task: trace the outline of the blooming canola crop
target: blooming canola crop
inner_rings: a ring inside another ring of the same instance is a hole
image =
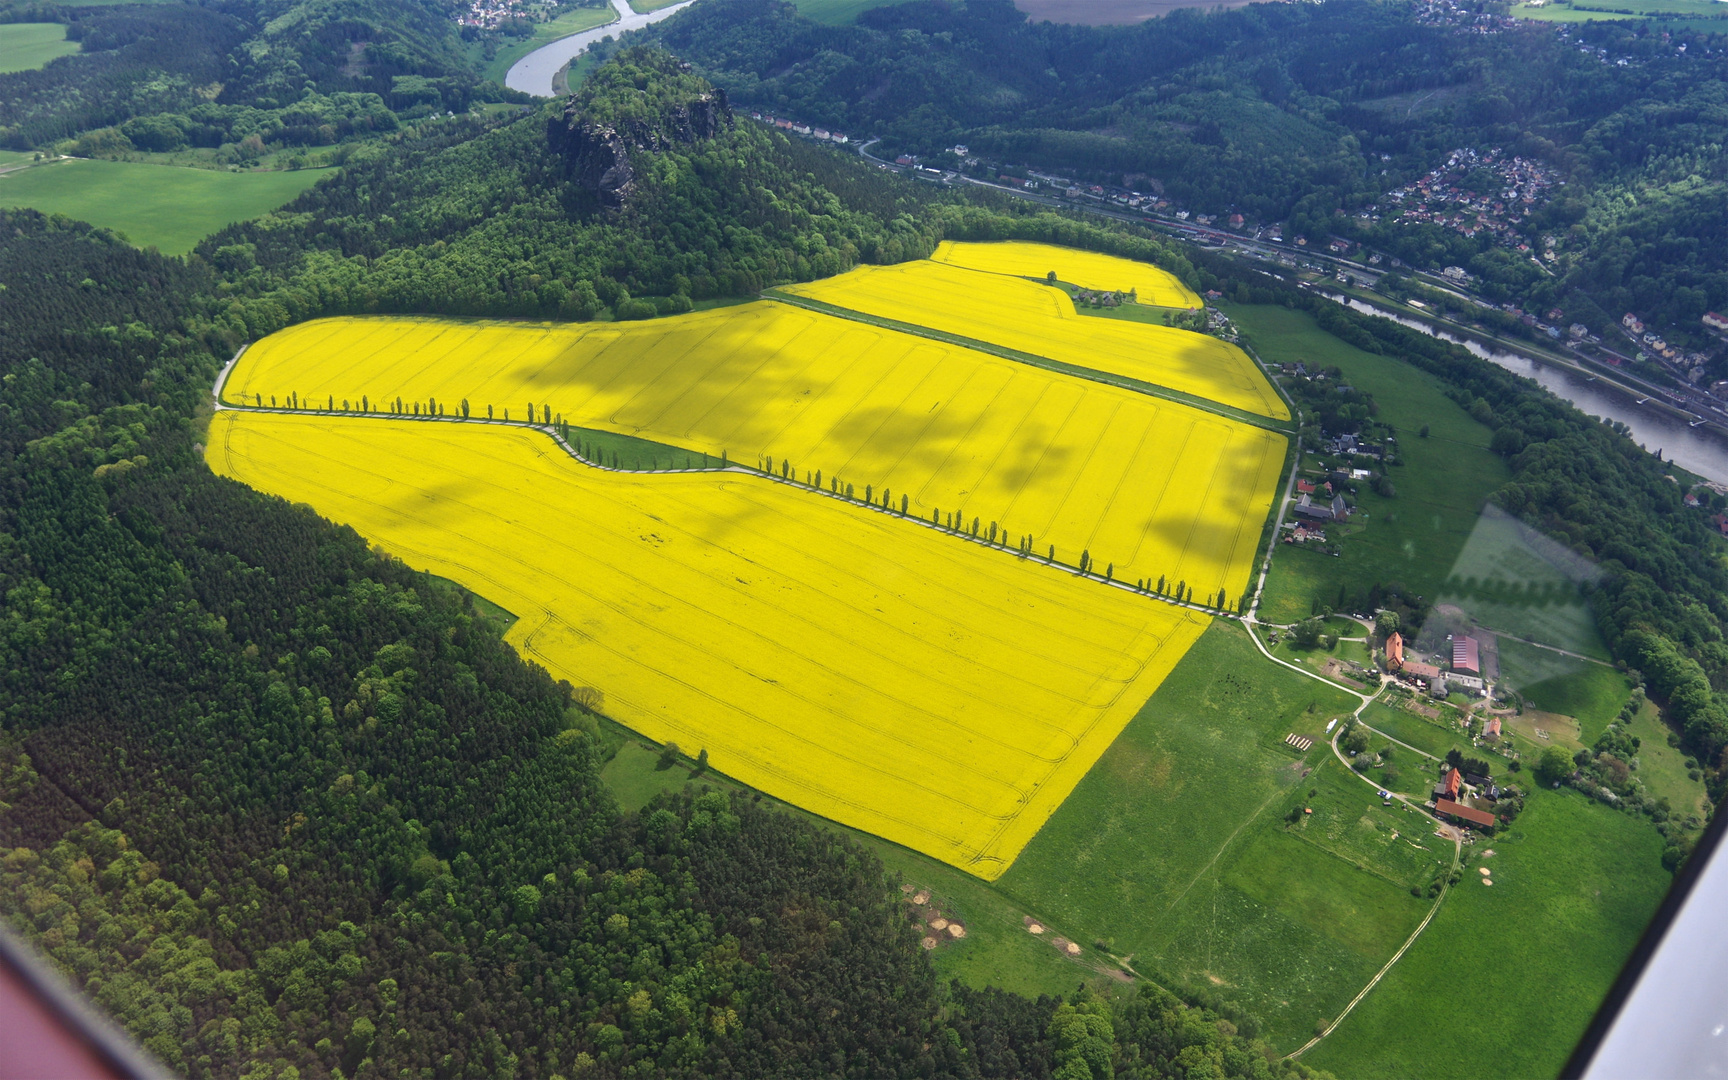
[[[223,391],[226,402],[249,404],[296,401],[341,409],[432,409],[522,420],[531,404],[576,425],[643,438],[752,465],[767,460],[827,486],[837,480],[880,501],[884,491],[915,516],[989,526],[1072,563],[1084,552],[1119,579],[1183,583],[1199,598],[1226,591],[1232,603],[1245,587],[1287,447],[1283,436],[1170,401],[931,340],[772,301],[637,323],[543,324],[392,318],[336,318],[301,324],[255,343],[236,365]]]
[[[708,750],[715,767],[774,796],[921,851],[989,879],[1001,874],[1199,635],[1203,616],[1123,590],[1077,582],[1070,573],[790,485],[739,473],[611,473],[575,462],[544,434],[513,427],[336,416],[223,411],[213,419],[206,458],[216,471],[344,522],[413,566],[449,577],[520,615],[508,639],[560,677],[601,690],[607,714],[652,738]]]
[[[1116,256],[1039,243],[1014,241],[986,243],[945,240],[931,257],[933,261],[970,269],[1027,278],[1043,278],[1053,270],[1061,281],[1096,291],[1135,292],[1137,303],[1161,307],[1200,308],[1202,299],[1170,272],[1146,263]]]
[[[782,291],[868,315],[897,320],[1085,368],[1125,376],[1280,420],[1290,418],[1286,405],[1254,362],[1239,347],[1211,336],[1159,325],[1079,314],[1065,291],[1021,278],[982,272],[927,260],[886,266],[864,266],[837,277],[782,287]]]

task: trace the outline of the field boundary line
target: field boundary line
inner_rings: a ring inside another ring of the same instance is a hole
[[[975,536],[959,526],[953,528],[855,497],[850,497],[734,461],[711,467],[648,469],[615,467],[586,458],[560,435],[555,424],[454,415],[406,415],[370,411],[236,404],[222,402],[221,394],[230,373],[246,349],[242,346],[219,374],[213,393],[214,410],[360,420],[383,420],[519,428],[545,434],[569,456],[584,465],[608,472],[635,475],[726,473],[762,479],[895,518],[1002,553],[1026,563],[1047,566],[1106,587],[1113,587],[1154,601],[1214,618],[1241,620],[1240,614],[1143,590],[1122,579],[1108,578],[1050,558],[1007,548],[1005,531],[995,543],[983,535]],[[706,462],[719,460],[701,451],[681,450],[688,455],[701,455]]]
[[[941,342],[1069,376],[1079,378],[1162,399],[1210,413],[1225,419],[1272,431],[1285,436],[1294,436],[1295,428],[1291,424],[1156,384],[1079,366],[914,324],[865,313],[770,288],[761,293],[764,298],[827,315]]]

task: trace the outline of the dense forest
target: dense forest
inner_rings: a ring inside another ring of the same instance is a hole
[[[110,156],[131,151],[168,151],[190,146],[230,147],[229,160],[243,162],[269,145],[328,144],[396,129],[401,119],[467,109],[473,101],[515,100],[522,96],[481,81],[472,71],[449,5],[433,0],[220,0],[204,4],[168,3],[81,7],[39,3],[0,5],[0,21],[62,21],[81,50],[38,69],[0,74],[0,144],[18,150],[61,150],[83,156]]]
[[[878,152],[909,152],[952,167],[960,163],[946,148],[965,143],[973,154],[1165,195],[1197,212],[1240,212],[1252,221],[1287,222],[1288,233],[1361,238],[1424,267],[1462,264],[1534,311],[1558,305],[1598,328],[1627,310],[1693,331],[1703,311],[1728,306],[1728,162],[1720,137],[1728,102],[1728,55],[1721,37],[1698,31],[1656,34],[1639,23],[1500,24],[1483,4],[1365,3],[1267,4],[1209,13],[1186,9],[1130,27],[1086,27],[1030,21],[1007,0],[910,3],[867,11],[850,27],[811,23],[782,0],[712,0],[656,27],[653,33],[745,104],[836,128],[858,138],[882,138]],[[1384,192],[1415,180],[1459,148],[1501,148],[1557,167],[1566,183],[1527,224],[1528,238],[1554,236],[1561,256],[1553,274],[1495,247],[1491,238],[1434,227],[1380,224],[1365,214]]]
[[[599,780],[600,726],[573,687],[520,660],[462,590],[410,570],[310,512],[211,475],[200,459],[211,378],[237,341],[297,318],[369,305],[423,310],[557,308],[567,297],[513,289],[499,216],[519,231],[510,252],[581,283],[671,299],[920,254],[948,232],[1109,243],[1196,273],[1161,242],[1065,220],[928,201],[904,183],[740,126],[632,157],[645,181],[626,207],[596,208],[546,147],[551,109],[500,126],[399,133],[267,221],[226,231],[183,260],[136,250],[103,231],[25,211],[0,213],[0,496],[0,913],[173,1070],[195,1076],[740,1076],[1312,1076],[1253,1038],[1253,1025],[1146,983],[1107,1002],[1085,992],[1037,1001],[937,980],[881,864],[853,842],[745,796],[695,788],[623,814]],[[624,86],[651,89],[671,109],[704,92],[662,54],[629,55],[576,103],[606,117]],[[478,272],[499,289],[443,296],[390,292],[401,256],[452,282]],[[777,187],[730,204],[691,178],[706,168]]]

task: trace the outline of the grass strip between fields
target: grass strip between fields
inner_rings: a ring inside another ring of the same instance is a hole
[[[1161,398],[1245,424],[1289,436],[1297,431],[1292,423],[1280,421],[1167,387],[1072,364],[915,324],[873,315],[771,288],[762,290],[762,297],[824,314],[915,336],[931,339],[1067,375]]]

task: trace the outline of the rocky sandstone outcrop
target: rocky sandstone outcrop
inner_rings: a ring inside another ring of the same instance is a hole
[[[572,97],[561,114],[548,121],[548,139],[552,150],[563,159],[566,175],[596,194],[602,206],[616,209],[626,205],[636,190],[636,174],[630,158],[633,152],[656,152],[678,144],[690,144],[713,137],[732,126],[734,121],[724,90],[716,88],[670,108],[664,115],[652,120],[628,120],[615,124],[599,122],[585,116],[578,100]]]

